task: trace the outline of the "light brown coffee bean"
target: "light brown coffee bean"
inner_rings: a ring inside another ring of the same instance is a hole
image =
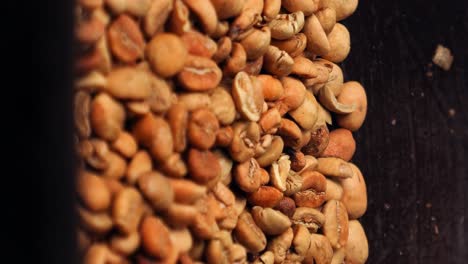
[[[212,102],[210,106],[211,111],[215,114],[220,124],[225,125],[229,125],[233,123],[235,119],[236,115],[236,111],[235,104],[231,95],[228,90],[222,87],[218,87],[214,89],[210,97]]]
[[[255,222],[265,234],[270,235],[278,235],[282,233],[291,226],[291,222],[287,216],[280,212],[276,210],[269,208],[263,208],[259,206],[254,206],[252,209],[252,216]]]
[[[329,200],[324,206],[322,210],[325,217],[325,222],[322,228],[324,234],[329,240],[332,247],[336,249],[342,248],[346,245],[348,238],[348,214],[345,205],[341,202],[337,200]]]
[[[293,0],[283,0],[282,2],[282,6],[287,10],[290,12],[303,11],[305,16],[309,16],[316,12],[319,8],[319,5],[320,1],[316,0],[307,1]]]
[[[260,186],[261,175],[260,174],[260,167],[257,161],[252,157],[250,160],[240,163],[235,167],[234,172],[234,178],[236,182],[241,189],[246,192],[253,192],[257,190]]]
[[[303,33],[307,36],[307,50],[317,55],[321,55],[322,56],[330,52],[331,48],[331,40],[328,39],[326,34],[318,19],[315,15],[310,15],[305,21]]]
[[[124,188],[116,194],[113,204],[112,213],[113,220],[115,224],[119,231],[127,235],[132,233],[136,231],[139,225],[141,219],[142,213],[142,207],[143,199],[140,193],[136,189],[132,188]]]
[[[307,255],[310,245],[310,233],[307,228],[303,225],[296,225],[293,227],[294,237],[292,243],[293,248],[294,246],[294,251],[298,253],[299,255],[304,257]]]
[[[91,126],[96,134],[104,140],[113,141],[117,138],[122,130],[125,117],[125,113],[124,109],[122,105],[107,94],[105,93],[100,93],[94,97],[91,104],[90,119]]]
[[[303,128],[301,129],[309,130],[313,129],[317,121],[318,117],[318,104],[314,96],[311,92],[307,91],[305,95],[305,98],[303,102],[299,107],[294,110],[289,112],[289,115]]]
[[[240,214],[236,227],[234,230],[234,234],[237,240],[250,252],[256,253],[262,251],[266,246],[267,241],[265,236],[261,229],[256,225],[250,213],[246,211]]]
[[[270,75],[263,74],[258,76],[257,75],[257,80],[260,82],[265,100],[268,101],[275,101],[282,97],[284,93],[284,90],[280,80],[279,80],[275,78]]]
[[[301,176],[295,172],[289,169],[288,176],[286,179],[286,189],[284,192],[285,195],[290,196],[295,194],[301,190],[303,182],[303,180]]]
[[[283,197],[274,208],[274,209],[278,210],[289,217],[292,218],[296,209],[296,206],[294,200],[289,197]]]
[[[232,40],[228,37],[226,36],[224,36],[220,38],[217,43],[217,52],[213,55],[212,59],[217,63],[220,63],[224,61],[231,53],[233,46]]]
[[[102,243],[95,243],[89,247],[83,260],[83,263],[87,264],[102,263],[125,263],[121,256],[115,253],[106,245]]]
[[[188,167],[190,175],[197,183],[206,184],[215,184],[219,179],[221,175],[221,167],[217,156],[210,151],[202,151],[192,148],[188,151]]]
[[[330,243],[326,237],[320,234],[311,234],[311,242],[309,250],[307,255],[305,259],[305,263],[327,264],[331,262],[333,255],[333,251],[331,246]]]
[[[235,42],[232,47],[232,49],[229,57],[227,58],[226,63],[224,67],[223,72],[225,76],[234,76],[239,72],[243,70],[246,66],[247,60],[247,55],[244,47],[239,43]]]
[[[279,127],[278,134],[282,137],[285,144],[285,145],[294,149],[300,146],[302,137],[302,132],[298,125],[293,121],[290,120],[284,117],[281,121],[281,126]]]
[[[172,92],[172,88],[170,84],[165,80],[154,75],[151,75],[150,82],[151,92],[147,100],[146,100],[151,110],[155,113],[165,113],[171,106],[173,102],[173,98],[174,96]]]
[[[199,238],[204,239],[213,239],[219,231],[219,227],[216,221],[214,215],[210,213],[212,212],[209,212],[205,213],[199,213],[193,218],[193,222],[191,226],[193,234]]]
[[[292,71],[293,65],[294,65],[294,61],[290,55],[286,52],[279,49],[275,46],[270,45],[266,51],[264,55],[264,69],[271,74],[276,76],[281,77],[289,75]]]
[[[278,15],[280,11],[281,7],[281,0],[265,0],[262,14],[265,20],[268,21],[275,19]]]
[[[352,170],[352,177],[340,180],[340,183],[343,188],[343,196],[341,201],[345,204],[350,219],[356,219],[360,217],[364,214],[367,209],[367,190],[365,181],[361,172],[358,167],[351,163],[349,163]]]
[[[183,68],[178,75],[177,78],[179,82],[186,90],[194,92],[201,92],[211,90],[217,87],[221,80],[222,76],[222,72],[214,61],[210,59],[204,57],[189,55],[186,60]]]
[[[263,27],[260,29],[255,29],[243,39],[240,42],[246,51],[247,59],[254,60],[262,56],[266,53],[271,41],[271,32],[270,27]]]
[[[287,77],[283,77],[285,78],[280,78],[284,89],[284,93],[282,97],[276,102],[276,106],[279,110],[282,116],[291,110],[295,110],[304,102],[306,93],[306,89],[304,85],[298,80],[293,78]]]
[[[193,243],[193,239],[191,234],[188,228],[184,228],[180,229],[176,229],[170,230],[170,238],[173,244],[173,245],[179,250],[177,251],[181,253],[179,254],[186,253],[192,248]]]
[[[288,250],[291,246],[294,234],[292,228],[288,228],[287,230],[280,235],[269,241],[267,249],[273,253],[274,255],[274,263],[281,263],[285,260],[286,254]]]
[[[225,127],[221,127],[218,131],[216,135],[216,138],[215,145],[221,147],[229,147],[232,142],[234,135],[234,134],[233,130],[231,126],[227,126]]]
[[[109,165],[101,172],[101,174],[104,178],[113,179],[121,179],[125,174],[127,167],[127,165],[125,159],[116,153],[111,151],[109,151],[107,155],[104,158],[105,162]]]
[[[327,35],[331,32],[336,23],[336,13],[335,9],[328,7],[326,7],[320,10],[315,14],[321,25]]]
[[[153,169],[152,162],[150,155],[145,151],[143,150],[139,150],[133,157],[129,164],[128,163],[126,174],[125,172],[126,181],[131,184],[135,184],[137,182],[138,178],[142,173],[149,172]]]
[[[197,31],[193,31],[184,32],[181,36],[181,38],[187,48],[189,54],[202,57],[211,58],[215,54],[217,50],[217,46],[216,42],[207,36],[202,34]]]
[[[115,235],[111,237],[110,242],[110,248],[117,253],[121,254],[125,256],[128,256],[132,254],[139,248],[140,244],[140,236],[139,232],[135,231],[127,235]]]
[[[341,185],[337,182],[331,179],[326,179],[327,182],[325,199],[326,201],[333,200],[341,200],[343,196],[343,189]]]
[[[184,2],[189,8],[197,17],[199,22],[200,22],[204,32],[209,35],[213,34],[216,30],[218,22],[218,17],[215,8],[213,4],[210,0],[184,0]]]
[[[181,152],[185,150],[186,146],[186,139],[189,115],[187,109],[183,103],[179,103],[172,105],[167,114],[168,122],[173,136],[174,146],[174,151]]]
[[[256,81],[251,78],[247,73],[243,72],[239,72],[235,76],[231,92],[238,111],[248,120],[255,122],[259,120],[262,110],[264,101],[263,94],[260,86],[255,84]]]
[[[311,170],[315,170],[315,169],[317,166],[318,162],[316,158],[312,156],[308,155],[305,155],[304,157],[305,161],[305,165],[303,169],[297,173],[301,174],[306,171]]]
[[[90,114],[91,102],[91,97],[89,93],[80,91],[75,94],[74,99],[74,103],[73,107],[74,111],[74,123],[76,130],[78,134],[81,138],[88,138],[91,134]]]
[[[249,203],[253,205],[257,205],[263,207],[274,207],[278,205],[282,199],[283,197],[283,193],[277,189],[273,187],[269,186],[261,186],[261,187],[254,192],[253,192],[248,195],[248,199]]]
[[[137,143],[134,137],[129,133],[125,131],[122,131],[116,140],[112,142],[111,147],[118,152],[123,156],[127,158],[131,158],[137,151],[137,147],[138,149]]]
[[[321,3],[322,7],[328,7],[334,9],[336,12],[336,21],[340,21],[346,18],[352,14],[356,9],[358,5],[358,0],[341,1],[339,0],[323,0]]]
[[[354,154],[356,147],[356,143],[351,132],[346,129],[339,128],[334,130],[330,132],[329,137],[329,143],[327,147],[321,154],[322,157],[335,157],[340,158],[346,161],[350,160]]]
[[[284,147],[284,143],[281,137],[279,136],[274,136],[272,140],[271,145],[267,148],[263,154],[256,158],[257,161],[262,168],[264,168],[270,165],[280,157]]]
[[[192,23],[190,19],[190,12],[186,4],[181,0],[175,0],[173,4],[173,10],[170,16],[169,25],[169,27],[170,31],[175,33],[178,35],[183,35],[183,34],[192,30]]]
[[[113,225],[113,221],[110,215],[106,212],[93,212],[82,207],[78,205],[78,209],[77,209],[81,226],[89,232],[101,235],[108,233],[112,229]]]
[[[152,256],[160,259],[164,259],[167,257],[174,246],[170,238],[170,234],[169,230],[165,224],[158,218],[154,216],[144,217],[140,227],[141,242],[145,252]]]
[[[206,186],[199,185],[189,180],[183,179],[173,179],[169,178],[169,184],[171,185],[174,192],[174,198],[175,202],[186,204],[193,204],[197,200],[202,197],[206,194],[207,190]]]
[[[169,125],[166,120],[160,117],[150,114],[146,114],[137,121],[133,128],[133,134],[134,136],[140,144],[148,148],[153,158],[159,161],[164,161],[172,154],[173,150],[173,140],[171,130]]]
[[[316,157],[317,157],[325,150],[329,143],[329,131],[327,125],[322,125],[312,130],[310,141],[301,149],[304,154],[309,155]]]
[[[229,262],[229,255],[226,248],[222,245],[221,241],[217,240],[211,240],[208,244],[206,251],[206,255],[207,263],[212,264],[217,263],[224,264],[228,264]]]
[[[161,30],[173,8],[173,1],[169,0],[164,0],[160,1],[153,1],[150,6],[150,7],[144,16],[143,25],[146,35],[151,37]]]
[[[286,51],[290,56],[294,58],[302,54],[305,49],[307,45],[307,40],[306,35],[302,33],[299,33],[286,40],[273,40],[271,41],[271,45],[275,46],[282,50]]]
[[[295,224],[300,225],[298,224],[303,225],[309,229],[312,233],[316,233],[318,229],[318,228],[322,227],[325,221],[325,216],[318,210],[313,208],[305,207],[297,207],[291,219],[292,223]]]
[[[318,164],[316,170],[326,176],[332,177],[343,178],[349,178],[353,177],[353,171],[349,163],[343,160],[338,158],[331,157],[329,158],[319,158],[318,160]]]
[[[183,42],[177,35],[169,33],[160,33],[153,37],[146,47],[146,56],[154,72],[158,75],[165,78],[174,76],[181,71],[184,67],[186,60],[188,56],[188,52]],[[168,52],[169,49],[172,52]]]
[[[289,175],[290,167],[290,163],[289,156],[285,155],[281,155],[281,157],[275,162],[271,165],[270,170],[270,180],[273,186],[280,190],[280,191],[284,192],[287,190],[286,181]]]
[[[141,191],[143,195],[151,204],[156,210],[165,210],[170,207],[174,200],[174,192],[172,186],[166,177],[160,173],[156,171],[152,171],[141,174],[138,179],[138,186]]]
[[[104,179],[90,172],[86,171],[81,171],[78,176],[77,187],[78,196],[83,203],[89,210],[96,211],[103,211],[110,207],[111,201],[111,194],[109,189],[108,189]]]
[[[280,14],[268,24],[271,29],[271,37],[275,39],[281,40],[285,40],[290,38],[301,31],[304,26],[304,13],[301,11],[296,11],[289,14]]]
[[[281,116],[277,108],[273,108],[271,109],[270,109],[264,113],[262,115],[259,121],[259,124],[262,129],[263,133],[267,133],[267,134],[271,133],[276,130],[281,126]]]
[[[138,25],[130,16],[123,14],[113,21],[108,30],[109,45],[111,50],[116,57],[120,60],[126,63],[132,63],[143,56],[145,43],[142,33]]]
[[[328,40],[330,44],[330,49],[327,53],[323,54],[323,58],[332,62],[337,63],[341,62],[345,60],[349,53],[351,48],[350,43],[350,34],[348,30],[345,26],[340,23],[336,23],[332,30],[328,35]]]
[[[367,112],[367,98],[366,93],[362,85],[357,82],[347,82],[343,84],[342,91],[337,98],[338,102],[345,104],[350,104],[355,103],[357,107],[355,112],[344,115],[337,115],[337,121],[338,125],[351,131],[355,131],[359,129],[362,125],[365,119]]]
[[[351,220],[349,223],[349,235],[348,242],[345,247],[346,256],[345,257],[344,263],[355,263],[362,264],[366,262],[368,257],[368,253],[369,249],[368,242],[365,232],[362,226],[359,221],[355,220]]]
[[[325,200],[326,190],[326,180],[324,176],[320,173],[315,171],[310,171],[310,170],[302,173],[301,175],[303,179],[302,187],[300,192],[298,192],[293,195],[296,205],[306,207],[316,208],[322,205]]]
[[[169,176],[178,178],[182,178],[183,177],[187,174],[188,170],[184,160],[182,158],[181,154],[177,153],[173,153],[170,157],[163,162],[159,164],[162,171],[163,172]]]
[[[180,228],[184,228],[193,224],[197,215],[199,214],[199,210],[195,206],[191,205],[181,204],[177,203],[173,203],[165,212],[165,216],[166,222],[170,224],[172,227]]]
[[[191,113],[190,119],[188,125],[188,138],[192,146],[196,147],[202,150],[206,150],[212,147],[216,140],[216,134],[219,128],[219,123],[214,113],[209,110],[210,109],[200,108]]]

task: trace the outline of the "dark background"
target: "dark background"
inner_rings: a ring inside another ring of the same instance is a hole
[[[370,243],[370,255],[368,263],[466,263],[465,210],[468,173],[468,118],[466,102],[468,102],[468,0],[361,0],[357,12],[344,22],[351,32],[352,48],[350,56],[342,66],[347,80],[359,80],[367,90],[369,103],[368,118],[362,129],[355,134],[358,147],[354,160],[362,170],[368,184],[369,207],[362,220]],[[22,263],[23,258],[33,258],[35,263],[75,263],[73,229],[76,219],[72,211],[73,193],[72,119],[71,108],[72,1],[54,0],[50,1],[34,1],[13,7],[11,2],[5,2],[2,41],[2,64],[8,68],[2,73],[3,129],[7,134],[2,155],[8,156],[2,179],[3,190],[12,192],[2,202],[6,234],[3,239],[9,246],[2,257],[14,257],[13,263]],[[434,50],[439,43],[449,47],[455,56],[454,65],[448,73],[434,66],[429,66]]]

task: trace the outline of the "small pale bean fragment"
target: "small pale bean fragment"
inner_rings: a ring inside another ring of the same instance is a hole
[[[293,248],[294,246],[294,251],[298,253],[301,256],[305,257],[309,249],[310,245],[310,233],[307,228],[303,225],[296,225],[293,227],[294,237],[292,243]]]
[[[167,111],[171,106],[173,102],[173,96],[172,89],[169,83],[165,80],[154,75],[151,75],[150,80],[151,92],[149,96],[146,100],[151,110],[155,113],[163,113]]]
[[[190,20],[190,13],[188,7],[184,3],[182,0],[175,0],[173,10],[170,17],[169,26],[170,31],[180,35],[184,34],[185,32],[189,32],[192,28],[192,24]]]
[[[313,94],[308,90],[305,95],[305,98],[303,102],[299,107],[294,110],[289,112],[289,115],[305,130],[309,130],[313,129],[316,122],[318,118],[318,104]]]
[[[262,168],[264,168],[270,165],[278,159],[283,151],[284,145],[283,139],[279,136],[274,136],[271,144],[266,150],[263,154],[256,158],[257,161]]]
[[[176,229],[170,230],[170,238],[173,244],[178,250],[178,252],[183,253],[185,253],[189,251],[192,247],[193,243],[193,239],[191,234],[188,228],[183,228],[181,229]]]

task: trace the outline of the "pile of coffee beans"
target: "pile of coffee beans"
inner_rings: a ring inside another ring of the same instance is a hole
[[[352,133],[362,127],[367,111],[367,100],[364,88],[357,82],[345,81],[339,65],[350,53],[350,33],[341,22],[357,9],[357,0],[77,0],[75,33],[77,45],[74,107],[77,154],[80,158],[77,176],[77,211],[80,218],[77,234],[80,252],[86,264],[125,263],[269,263],[366,263],[369,243],[358,219],[365,213],[367,206],[366,183],[358,167],[350,162],[357,147]]]

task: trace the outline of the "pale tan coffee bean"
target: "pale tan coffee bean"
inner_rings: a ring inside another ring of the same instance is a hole
[[[331,264],[340,264],[344,263],[344,259],[345,259],[346,252],[345,248],[342,248],[334,250],[333,257],[332,256]]]
[[[262,251],[266,246],[267,241],[265,236],[261,229],[256,225],[250,213],[246,211],[240,214],[236,228],[234,230],[234,234],[237,240],[250,252],[256,253]]]
[[[284,192],[285,195],[289,196],[294,195],[300,191],[302,187],[303,183],[303,179],[302,176],[301,176],[292,170],[291,169],[288,173],[288,177],[286,179],[286,189]]]
[[[169,0],[163,0],[161,1],[153,1],[149,9],[144,16],[143,27],[147,36],[154,36],[158,32],[159,32],[162,27],[165,23],[169,15],[173,8],[173,1]]]
[[[292,72],[293,64],[294,66],[294,61],[290,55],[285,51],[280,50],[275,46],[269,45],[264,56],[264,69],[271,74],[279,77],[283,77],[288,75]]]
[[[165,176],[160,173],[156,171],[152,171],[141,174],[138,179],[138,186],[141,191],[143,195],[151,204],[156,210],[165,210],[170,207],[174,200],[174,191],[171,184]]]
[[[305,263],[327,264],[331,262],[333,255],[333,250],[330,244],[330,243],[326,237],[320,234],[311,234],[311,242],[310,247],[305,259]]]
[[[340,183],[343,188],[343,196],[341,200],[345,205],[348,211],[349,217],[351,219],[356,219],[360,217],[364,214],[367,209],[367,190],[365,181],[361,172],[358,167],[351,163],[349,163],[351,167],[353,172],[352,177],[345,179],[340,180]]]
[[[353,263],[362,264],[366,262],[368,257],[369,251],[368,241],[364,230],[362,226],[359,221],[355,220],[351,220],[349,223],[349,235],[348,242],[345,247],[346,256],[345,257],[344,263],[349,264]]]
[[[128,256],[132,254],[139,248],[140,244],[140,236],[139,232],[135,231],[127,235],[115,235],[111,237],[110,242],[110,248],[117,253],[121,254],[125,256]]]
[[[193,224],[197,215],[201,212],[193,205],[189,205],[174,203],[165,211],[165,220],[173,227],[180,228],[184,228],[189,226]]]
[[[248,59],[250,60],[254,60],[262,56],[266,53],[269,46],[271,42],[271,32],[270,27],[263,27],[260,29],[255,29],[244,38],[240,42],[244,48]]]
[[[150,81],[151,89],[151,93],[146,101],[151,109],[154,113],[164,113],[172,106],[173,100],[174,95],[172,91],[171,83],[165,80],[154,75],[151,75]]]
[[[131,158],[136,153],[138,148],[137,143],[134,137],[129,133],[125,131],[122,131],[116,140],[112,142],[111,147],[115,150],[120,154],[126,158]]]
[[[291,222],[287,216],[280,212],[271,208],[263,208],[259,206],[254,206],[252,209],[252,216],[255,222],[265,234],[270,235],[278,235],[282,233],[291,226]]]
[[[292,228],[288,228],[287,230],[280,235],[269,241],[267,249],[273,253],[274,255],[274,263],[282,263],[284,260],[286,256],[287,251],[291,246],[294,234]]]
[[[307,228],[303,225],[296,225],[293,227],[294,237],[292,243],[293,248],[294,246],[294,251],[298,253],[299,255],[304,257],[307,255],[310,245],[310,233]]]
[[[330,158],[318,158],[318,164],[316,170],[324,175],[329,177],[344,178],[349,178],[353,177],[353,171],[349,163],[341,159],[332,157],[328,157]]]
[[[113,179],[121,179],[125,174],[127,166],[126,161],[125,159],[116,153],[111,151],[109,151],[105,157],[104,155],[104,159],[108,166],[101,173],[101,174],[104,178]]]
[[[79,198],[88,209],[94,211],[103,211],[110,207],[111,201],[111,194],[108,188],[104,179],[93,173],[86,171],[81,171],[78,176],[77,186],[77,190]]]
[[[149,216],[144,218],[139,229],[141,238],[141,243],[144,250],[151,256],[162,259],[168,257],[170,252],[174,246],[170,238],[170,234],[169,230],[165,224],[158,218],[154,216]]]
[[[177,153],[173,153],[171,156],[162,163],[159,164],[162,171],[163,172],[169,176],[179,178],[185,177],[188,172],[188,169],[186,164],[184,160],[182,158],[181,154]]]
[[[336,21],[340,21],[348,17],[355,12],[356,9],[358,5],[358,0],[351,0],[347,1],[337,0],[322,0],[321,5],[323,7],[328,7],[334,9],[336,12]]]
[[[178,95],[178,102],[184,104],[186,108],[189,112],[203,107],[210,107],[211,103],[211,100],[209,95],[205,93],[182,93]]]
[[[304,26],[304,13],[301,11],[296,11],[289,14],[280,14],[268,24],[271,29],[271,37],[275,39],[281,40],[285,40],[290,38],[301,31]]]
[[[216,116],[213,112],[208,109],[204,108],[200,108],[192,112],[189,119],[187,135],[188,139],[192,146],[202,150],[207,150],[211,148],[215,143],[216,139],[216,135],[219,129],[219,124],[218,120]]]
[[[202,27],[204,32],[209,35],[215,33],[217,26],[218,22],[218,18],[215,7],[210,0],[184,0],[184,2],[189,8],[197,17]]]
[[[215,114],[220,124],[225,125],[229,125],[233,123],[235,119],[236,115],[236,110],[234,101],[231,95],[228,90],[222,87],[217,87],[210,96],[212,102],[210,106],[211,111]]]
[[[290,12],[302,11],[303,12],[305,16],[309,16],[316,12],[319,8],[320,1],[316,0],[305,1],[297,0],[283,0],[282,2],[282,6],[287,10]]]
[[[284,90],[280,80],[277,79],[270,75],[263,74],[258,76],[257,75],[257,80],[260,82],[262,89],[265,101],[275,101],[279,99],[284,94]]]
[[[113,222],[111,216],[106,212],[93,212],[82,207],[78,205],[78,209],[79,221],[80,225],[89,232],[101,235],[108,233],[113,227]]]
[[[150,114],[146,114],[137,121],[133,128],[133,134],[134,136],[140,144],[148,148],[150,153],[152,157],[159,161],[164,161],[172,154],[173,150],[173,139],[170,127],[167,121],[161,117]]]
[[[191,234],[188,228],[184,228],[180,229],[174,229],[170,230],[170,238],[173,244],[178,250],[178,252],[183,253],[187,253],[192,247],[193,243],[193,239]]]
[[[270,165],[275,161],[278,160],[281,155],[283,151],[284,146],[284,142],[280,136],[274,136],[271,145],[266,149],[265,153],[258,157],[256,159],[259,164],[262,168],[265,168]]]
[[[338,125],[351,131],[355,131],[361,127],[365,119],[367,112],[367,98],[366,93],[364,89],[360,83],[356,82],[347,82],[342,86],[342,90],[340,94],[337,98],[338,102],[345,104],[350,104],[355,103],[357,107],[353,113],[344,115],[337,115],[337,121]]]
[[[144,150],[140,150],[134,155],[132,159],[129,163],[125,174],[126,181],[131,184],[135,184],[137,182],[138,178],[142,173],[149,172],[153,169],[152,162],[150,155],[145,151]]]
[[[312,233],[316,233],[318,229],[318,228],[322,227],[325,221],[325,216],[318,210],[313,208],[305,207],[297,207],[291,219],[292,223],[298,225],[303,225],[309,229]]]
[[[326,179],[326,192],[325,199],[326,201],[333,200],[342,200],[343,194],[343,188],[340,183],[334,180],[330,179]]]
[[[307,91],[305,95],[305,98],[303,102],[299,107],[294,110],[289,112],[289,115],[305,130],[309,130],[313,129],[317,121],[319,109],[318,108],[318,104],[314,96],[311,92]]]
[[[275,19],[278,15],[280,11],[281,7],[281,0],[265,0],[262,14],[265,20],[268,21]]]
[[[153,37],[146,47],[146,57],[151,66],[152,70],[158,75],[164,78],[171,77],[175,75],[180,72],[183,68],[185,63],[188,56],[188,51],[180,37],[174,34],[170,33],[160,33]],[[171,53],[166,51],[171,50]]]
[[[290,56],[294,58],[302,54],[305,49],[307,45],[307,38],[305,34],[303,33],[299,33],[286,40],[273,40],[271,41],[271,45],[275,46],[282,50],[286,51]]]
[[[113,220],[115,224],[119,231],[125,234],[130,234],[136,231],[138,227],[142,216],[143,198],[140,193],[134,188],[129,187],[123,189],[117,193],[114,199],[112,210],[112,214]]]
[[[105,140],[109,141],[113,141],[118,138],[119,135],[123,128],[125,117],[125,111],[122,105],[106,93],[100,93],[94,97],[91,103],[90,120],[91,126],[94,132],[100,137]]]
[[[211,90],[217,87],[221,80],[222,76],[222,71],[214,61],[208,58],[199,56],[192,55],[188,55],[186,60],[184,66],[177,76],[177,79],[181,86],[187,90],[193,92],[202,92]]]
[[[325,217],[325,222],[322,228],[323,233],[329,240],[333,248],[338,249],[343,247],[346,245],[348,238],[348,214],[345,205],[341,202],[337,200],[329,200],[324,206],[322,210]]]
[[[329,34],[332,30],[336,23],[336,13],[335,9],[327,7],[324,8],[320,10],[315,14],[326,34]]]
[[[260,206],[265,208],[266,207],[272,207],[272,208],[278,205],[283,197],[283,193],[279,190],[273,187],[269,186],[262,186],[254,192],[250,193],[247,198],[250,204]]]
[[[88,138],[91,134],[90,113],[91,101],[91,97],[89,93],[80,91],[75,94],[73,107],[74,111],[74,124],[78,134],[82,138]]]
[[[328,35],[328,40],[330,44],[330,49],[323,56],[324,59],[331,61],[335,63],[339,63],[345,60],[349,53],[351,48],[350,43],[350,34],[348,30],[345,26],[340,23],[336,23],[332,30]]]
[[[284,93],[282,97],[277,101],[275,107],[278,107],[279,111],[282,116],[288,112],[297,109],[304,102],[306,93],[306,89],[302,82],[296,79],[289,77],[284,77],[280,79],[282,83],[284,89]]]
[[[247,73],[243,72],[239,72],[235,76],[231,92],[238,111],[248,120],[256,122],[260,119],[260,114],[261,116],[264,101],[263,92],[259,85],[256,85],[254,80]]]
[[[234,169],[234,178],[240,189],[246,192],[255,192],[260,186],[261,177],[260,172],[260,167],[257,161],[253,158],[252,158],[242,163],[239,163]]]
[[[290,218],[292,218],[296,210],[296,206],[294,200],[289,197],[285,196],[277,203],[277,205],[273,208],[277,210],[278,210],[289,217]]]
[[[197,31],[192,31],[184,32],[181,36],[181,38],[187,48],[189,54],[202,57],[211,58],[215,54],[217,50],[217,46],[216,42],[207,36]]]

